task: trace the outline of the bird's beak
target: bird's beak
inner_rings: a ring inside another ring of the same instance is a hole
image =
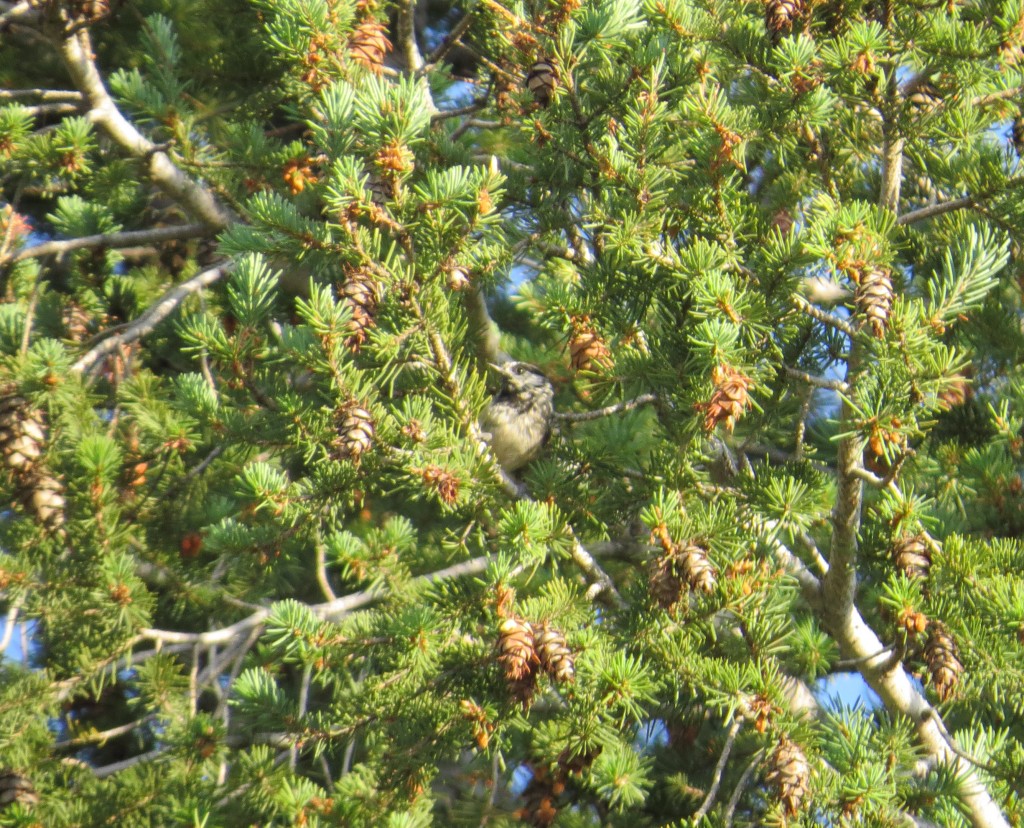
[[[495,371],[505,376],[510,376],[509,372],[503,365],[499,364],[492,363],[488,363],[489,367]]]

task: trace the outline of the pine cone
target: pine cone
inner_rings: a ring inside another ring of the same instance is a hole
[[[796,816],[809,787],[810,767],[805,754],[799,746],[787,738],[782,738],[768,761],[768,770],[764,781],[775,789],[776,797],[784,806],[789,817]]]
[[[1019,114],[1013,121],[1011,133],[1013,145],[1019,157],[1024,155],[1024,114]]]
[[[366,189],[370,196],[371,203],[378,208],[382,209],[386,206],[387,202],[395,196],[395,189],[392,183],[386,180],[376,170],[370,169],[367,173],[367,178]]]
[[[906,99],[909,105],[920,114],[927,114],[932,112],[942,103],[942,96],[940,90],[932,83],[928,81],[924,81],[915,85],[912,92],[908,95]]]
[[[14,389],[10,387],[0,394],[0,462],[11,473],[17,489],[17,499],[49,529],[56,530],[63,524],[65,502],[62,483],[51,474],[40,461],[46,440],[46,432],[41,413],[31,409],[28,401],[17,395]]]
[[[888,270],[868,265],[860,273],[854,299],[860,313],[864,316],[874,335],[880,339],[884,335],[893,300],[893,286]]]
[[[663,554],[654,559],[649,566],[649,590],[656,603],[664,609],[671,611],[679,604],[688,589],[708,593],[713,591],[717,582],[717,575],[704,546],[694,541],[688,541],[681,545],[671,544]]]
[[[947,701],[952,695],[963,669],[956,643],[950,633],[940,622],[931,621],[928,637],[924,650],[924,659],[929,671],[932,683],[941,701]]]
[[[17,772],[8,768],[0,770],[0,811],[15,803],[28,807],[38,804],[39,798],[30,780]]]
[[[650,563],[648,571],[648,589],[655,603],[663,609],[670,611],[680,602],[684,594],[685,585],[681,577],[677,573],[674,558],[669,554],[664,554],[653,559]]]
[[[379,285],[370,272],[364,269],[353,269],[348,272],[346,281],[339,286],[339,296],[351,310],[351,319],[349,323],[350,334],[346,340],[346,345],[356,353],[368,337],[368,329],[374,325],[380,297]]]
[[[335,413],[338,436],[334,439],[333,444],[340,459],[348,459],[358,462],[362,455],[372,449],[375,439],[375,427],[372,415],[367,409],[353,401],[342,405]]]
[[[750,403],[749,390],[753,385],[753,381],[739,371],[723,364],[715,368],[713,375],[715,389],[709,402],[697,406],[705,412],[704,427],[706,431],[711,431],[724,421],[727,431],[731,431]]]
[[[531,67],[526,77],[526,85],[536,101],[540,106],[545,107],[549,105],[553,91],[557,85],[557,71],[553,59],[543,58],[536,61]]]
[[[546,828],[553,824],[558,814],[558,798],[564,792],[565,786],[562,780],[552,778],[544,767],[534,768],[534,776],[523,791],[524,806],[516,812],[517,818],[526,824],[538,828]]]
[[[777,44],[781,38],[792,33],[797,22],[806,16],[807,9],[805,0],[767,0],[765,8],[765,23],[773,44]]]
[[[572,318],[572,331],[569,342],[570,362],[573,369],[578,372],[594,370],[596,366],[607,367],[611,361],[611,354],[603,338],[594,328],[589,316],[585,315]]]
[[[350,57],[356,62],[376,74],[380,74],[385,55],[392,50],[392,45],[387,36],[386,26],[377,20],[369,19],[363,21],[354,29],[349,38],[348,49]]]
[[[908,577],[914,579],[927,580],[931,564],[931,555],[922,535],[905,535],[895,542],[893,549],[894,560],[898,569]]]
[[[675,552],[676,558],[676,566],[680,576],[693,590],[711,593],[716,586],[717,576],[714,567],[708,557],[707,549],[700,545],[691,541]]]
[[[506,677],[509,681],[520,681],[532,675],[534,666],[538,663],[538,654],[536,649],[534,632],[530,624],[514,617],[510,617],[503,622],[500,628],[500,636],[498,644],[499,654],[498,659],[504,669]]]
[[[562,683],[570,683],[574,681],[574,656],[566,644],[564,635],[557,630],[544,625],[540,627],[533,627],[536,648],[540,664],[555,681]]]

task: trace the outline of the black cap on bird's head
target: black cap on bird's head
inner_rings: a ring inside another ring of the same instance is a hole
[[[538,367],[529,363],[516,361],[511,361],[500,364],[491,363],[491,367],[502,376],[502,390],[517,395],[540,389],[552,389],[550,381]]]

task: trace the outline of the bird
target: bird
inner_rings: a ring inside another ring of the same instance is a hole
[[[480,426],[501,468],[510,475],[537,457],[550,437],[554,408],[554,387],[539,368],[529,363],[513,361],[498,365],[490,364],[502,377],[502,385],[480,417]]]

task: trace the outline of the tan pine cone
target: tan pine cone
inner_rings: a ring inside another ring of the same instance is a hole
[[[932,683],[941,701],[947,701],[952,695],[964,669],[959,657],[959,651],[954,639],[945,626],[939,622],[933,620],[929,626],[929,634],[924,650],[924,659],[929,671]]]
[[[942,102],[942,96],[940,91],[933,83],[926,81],[915,85],[911,94],[907,97],[907,101],[914,109],[923,114],[929,113],[935,110]]]
[[[338,435],[333,442],[339,459],[348,459],[358,462],[361,456],[372,449],[375,439],[375,428],[373,416],[367,409],[351,400],[337,409],[335,419]]]
[[[591,371],[598,367],[607,367],[611,362],[611,353],[602,337],[595,329],[589,315],[583,315],[572,318],[572,331],[569,341],[570,364],[576,372]]]
[[[677,570],[684,581],[694,590],[709,593],[714,591],[717,581],[717,574],[709,558],[707,549],[696,543],[691,541],[675,552]]]
[[[781,38],[792,33],[797,22],[806,16],[807,9],[805,0],[767,0],[765,8],[765,23],[773,43],[778,43]]]
[[[381,74],[384,57],[391,51],[392,45],[387,36],[387,27],[377,20],[367,19],[358,24],[349,37],[348,46],[349,55],[357,63],[377,74]]]
[[[777,798],[784,806],[789,817],[796,816],[808,791],[810,774],[810,766],[803,750],[795,743],[784,737],[780,741],[768,760],[768,770],[764,781],[774,789]]]
[[[552,94],[557,85],[558,79],[557,71],[553,58],[541,58],[533,63],[526,77],[525,83],[535,100],[540,106],[545,107],[550,104]]]
[[[354,351],[358,351],[368,337],[368,329],[374,326],[380,299],[379,284],[370,272],[362,268],[348,270],[346,279],[338,289],[339,297],[349,308],[351,312],[349,327],[350,333],[345,344]]]
[[[564,635],[559,631],[546,625],[538,626],[533,626],[534,638],[540,666],[556,681],[562,683],[570,683],[574,681],[574,657],[567,645]]]
[[[1012,128],[1011,132],[1013,145],[1018,156],[1024,156],[1024,115],[1019,114],[1014,120],[1012,124]]]
[[[12,474],[17,490],[17,499],[49,529],[56,530],[63,524],[65,503],[62,483],[47,471],[41,460],[47,437],[44,423],[41,413],[33,409],[27,400],[17,394],[15,389],[10,386],[0,393],[0,463]]]
[[[925,542],[923,535],[905,535],[896,541],[893,547],[894,561],[898,569],[908,577],[924,580],[928,579],[931,563],[931,554]]]
[[[736,423],[750,404],[749,390],[753,387],[753,381],[741,372],[724,364],[716,367],[712,376],[715,386],[711,399],[707,403],[699,404],[698,409],[705,411],[704,427],[706,431],[711,431],[723,421],[728,432],[732,432]]]
[[[670,552],[654,558],[650,563],[648,570],[648,588],[654,602],[663,609],[670,611],[681,601],[685,591],[685,585],[683,580],[677,573],[674,559]]]
[[[23,775],[9,768],[0,770],[0,812],[13,804],[18,803],[25,807],[30,807],[39,803],[39,797],[30,780]]]
[[[864,316],[874,335],[879,338],[884,336],[894,296],[892,281],[887,269],[868,265],[861,271],[854,298],[859,312]]]
[[[506,678],[511,682],[518,682],[533,676],[535,666],[538,662],[538,654],[536,649],[534,632],[530,624],[518,618],[509,617],[501,625],[498,646],[498,660],[502,664]]]

